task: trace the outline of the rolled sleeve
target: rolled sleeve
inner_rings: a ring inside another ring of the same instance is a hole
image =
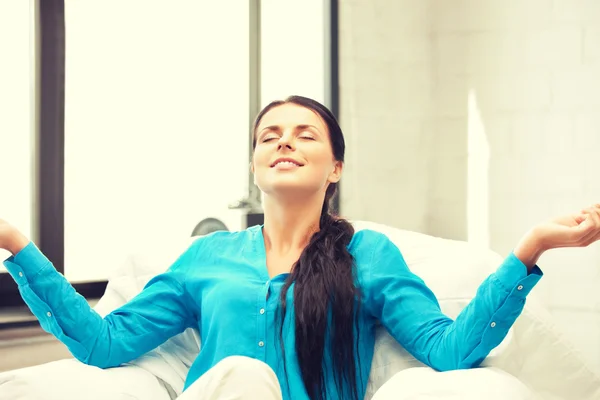
[[[518,297],[525,298],[541,279],[543,275],[542,270],[536,265],[528,275],[527,268],[517,257],[514,253],[510,253],[499,267],[495,273],[495,276],[502,286],[513,295]]]
[[[19,286],[23,286],[31,282],[42,272],[47,269],[50,270],[54,268],[49,260],[43,254],[33,242],[29,242],[22,250],[15,255],[10,257],[4,261],[4,265],[15,281]]]

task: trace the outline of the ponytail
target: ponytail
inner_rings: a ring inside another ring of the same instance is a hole
[[[328,356],[331,360],[335,383],[339,393],[345,393],[349,390],[350,399],[358,400],[356,360],[358,353],[355,354],[355,321],[360,294],[355,285],[354,259],[347,249],[355,230],[348,221],[331,215],[329,211],[329,203],[336,190],[336,184],[330,184],[327,191],[320,219],[320,230],[315,233],[295,264],[282,289],[280,307],[280,340],[283,348],[283,322],[286,310],[286,295],[291,284],[295,282],[294,291],[295,325],[295,348],[299,366],[305,388],[311,400],[325,399],[326,393],[324,367],[327,330],[330,325],[329,341],[331,352]]]

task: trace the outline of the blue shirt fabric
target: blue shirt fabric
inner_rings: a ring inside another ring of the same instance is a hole
[[[270,278],[267,269],[262,226],[257,226],[238,232],[218,232],[199,238],[163,273],[153,278],[139,295],[104,318],[97,314],[32,242],[4,264],[19,286],[21,295],[44,329],[62,341],[79,361],[103,368],[117,366],[143,355],[189,327],[198,328],[201,339],[201,351],[188,373],[184,390],[218,362],[228,356],[241,355],[264,361],[275,371],[281,385],[284,399],[308,400],[297,364],[294,340],[293,284],[287,294],[288,309],[283,330],[287,376],[283,365],[276,312],[286,274]],[[525,265],[512,253],[480,286],[475,297],[454,321],[442,313],[435,296],[422,280],[409,270],[399,249],[383,234],[368,229],[355,233],[348,247],[356,262],[356,278],[363,295],[358,322],[360,331],[358,380],[360,398],[364,397],[374,351],[375,329],[380,322],[402,346],[419,360],[439,371],[476,367],[501,342],[524,307],[526,296],[543,275],[537,266],[528,274]],[[326,384],[330,399],[348,398],[335,387],[333,374],[326,371]]]

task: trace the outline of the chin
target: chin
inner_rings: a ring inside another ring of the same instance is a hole
[[[276,184],[271,184],[267,189],[262,191],[267,195],[277,198],[286,198],[293,199],[304,198],[312,196],[317,192],[318,192],[318,188],[304,184],[300,184],[291,182],[279,182]]]

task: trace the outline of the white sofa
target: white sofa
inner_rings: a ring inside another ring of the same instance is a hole
[[[375,400],[458,399],[498,399],[537,398],[545,400],[587,400],[600,399],[600,374],[590,368],[555,326],[550,315],[535,299],[535,288],[528,298],[524,311],[501,345],[496,348],[478,369],[439,373],[427,368],[411,356],[382,329],[378,333],[367,395]],[[187,372],[201,347],[196,330],[189,329],[147,354],[124,366],[104,370],[82,364],[75,360],[64,360],[0,374],[0,400],[106,400],[170,400],[181,393]],[[486,249],[478,248],[464,242],[442,239],[368,222],[355,221],[356,230],[368,228],[387,234],[401,250],[410,268],[425,280],[436,294],[445,313],[453,318],[467,304],[484,278],[500,264],[502,257]],[[187,239],[158,249],[147,249],[133,254],[112,275],[105,294],[95,308],[103,316],[135,296],[153,276],[164,271],[189,243]]]

